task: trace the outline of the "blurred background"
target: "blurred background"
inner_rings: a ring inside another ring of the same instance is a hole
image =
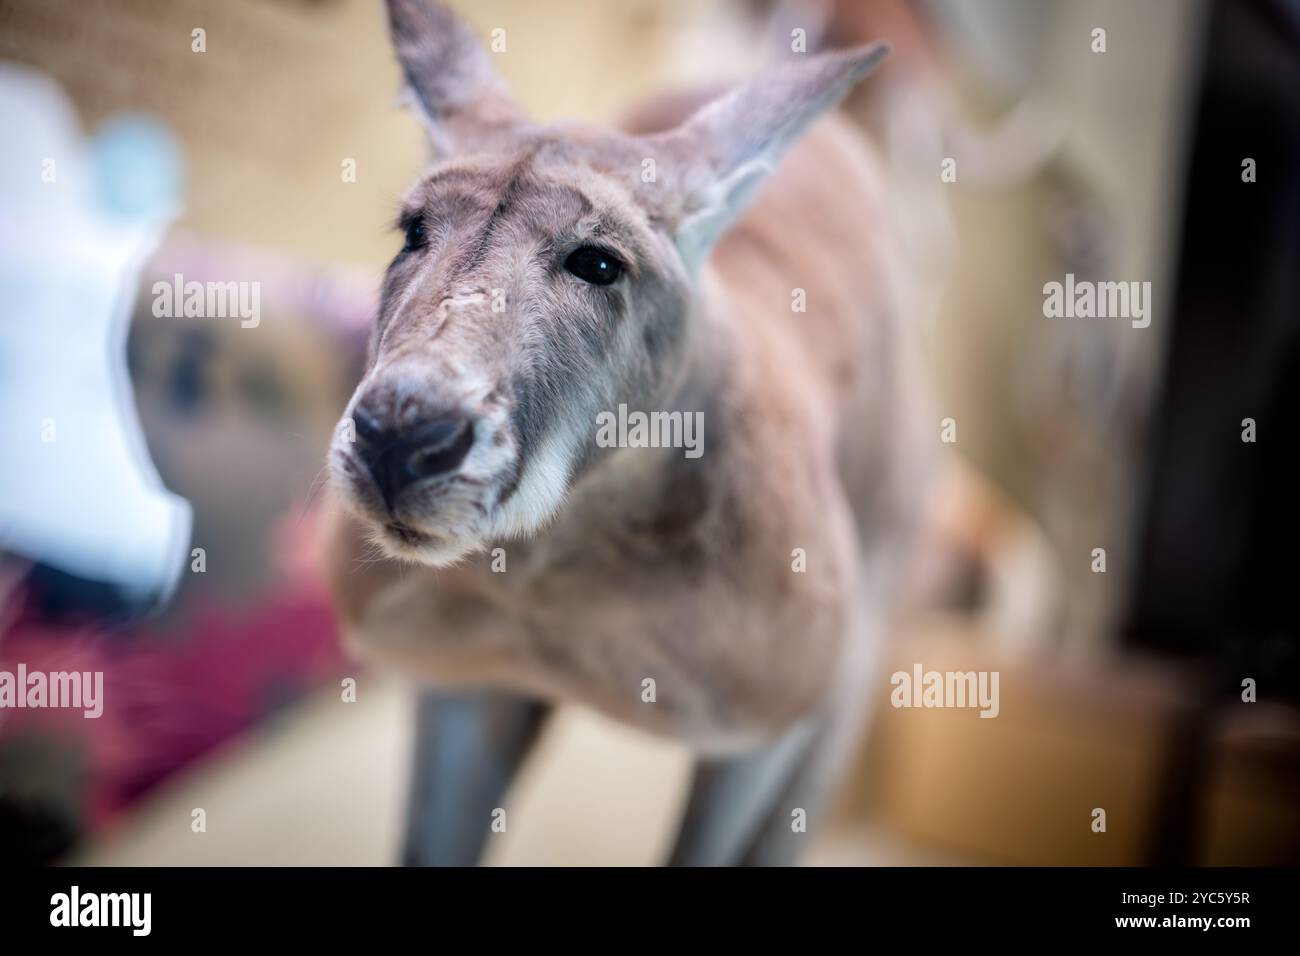
[[[1293,0],[708,0],[452,0],[483,35],[505,29],[498,68],[536,117],[611,121],[647,94],[735,80],[793,53],[888,39],[896,52],[844,107],[884,157],[917,288],[908,318],[926,353],[941,416],[954,418],[958,461],[932,508],[927,556],[890,643],[896,669],[998,670],[999,718],[955,711],[881,707],[829,824],[812,837],[809,864],[1267,864],[1300,862],[1300,625],[1290,583],[1297,569],[1300,316],[1300,4]],[[102,671],[103,717],[56,709],[0,709],[0,861],[114,864],[387,864],[397,861],[413,702],[399,675],[360,671],[341,654],[319,571],[317,528],[324,449],[360,370],[379,277],[401,242],[388,224],[425,155],[419,126],[395,105],[400,81],[377,0],[0,0],[0,671]],[[491,864],[648,864],[665,854],[689,773],[685,751],[575,710],[556,716],[511,796],[511,828],[488,841]],[[1065,277],[1152,283],[1152,323],[1044,318],[1043,284]],[[184,281],[258,284],[259,321],[156,315],[154,283]],[[1106,809],[1106,833],[1093,832],[1093,808]]]

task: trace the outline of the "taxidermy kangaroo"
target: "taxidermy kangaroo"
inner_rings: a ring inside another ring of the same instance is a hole
[[[512,99],[468,27],[429,0],[388,0],[392,40],[434,146],[435,160],[406,195],[399,223],[406,242],[387,271],[365,371],[329,455],[334,498],[331,580],[346,642],[357,654],[395,666],[434,687],[422,698],[406,855],[410,864],[474,864],[501,799],[551,703],[572,702],[689,745],[700,755],[672,863],[778,863],[793,860],[808,838],[796,818],[815,824],[877,682],[872,666],[920,500],[925,458],[905,437],[916,406],[900,323],[892,228],[872,158],[848,127],[821,117],[887,53],[883,46],[798,58],[681,118],[662,108],[622,131],[532,122]],[[699,424],[698,447],[605,447],[599,423],[622,406],[641,413],[672,412]]]

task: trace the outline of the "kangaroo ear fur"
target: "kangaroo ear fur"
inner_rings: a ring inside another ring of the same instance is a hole
[[[435,152],[444,155],[486,145],[526,124],[528,119],[511,95],[472,29],[437,0],[386,0],[392,42],[414,102],[426,126]]]
[[[676,241],[688,266],[697,267],[727,227],[734,222],[781,157],[817,118],[834,106],[890,53],[887,44],[878,44],[805,58],[766,72],[708,104],[674,130],[648,138],[649,155],[664,157],[658,166],[669,171],[662,181],[677,194],[672,197],[677,211]]]

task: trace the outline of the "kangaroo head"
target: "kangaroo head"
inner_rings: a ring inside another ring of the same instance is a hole
[[[571,486],[603,453],[595,445],[596,414],[625,402],[631,408],[663,408],[682,372],[691,336],[693,281],[713,245],[784,151],[816,116],[839,100],[887,51],[883,46],[811,58],[780,68],[713,102],[676,129],[643,137],[573,125],[541,125],[530,120],[511,98],[470,29],[432,0],[387,0],[393,43],[433,145],[435,160],[406,194],[399,221],[405,242],[387,270],[366,368],[329,455],[332,477],[344,504],[363,519],[387,554],[433,565],[447,564],[495,539],[531,533],[549,521]]]

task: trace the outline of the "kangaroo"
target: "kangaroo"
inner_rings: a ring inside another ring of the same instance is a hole
[[[330,579],[345,644],[353,652],[423,681],[405,856],[407,864],[474,864],[510,779],[554,703],[580,703],[614,719],[685,742],[698,756],[672,864],[792,863],[808,837],[790,821],[799,810],[815,825],[878,685],[873,670],[930,469],[914,424],[923,402],[901,322],[904,290],[883,183],[868,147],[829,110],[887,54],[885,45],[797,58],[705,104],[660,101],[619,129],[533,122],[511,97],[471,30],[444,7],[427,0],[387,0],[392,41],[435,157],[405,196],[398,224],[405,242],[384,277],[366,368],[330,449]],[[596,423],[619,407],[693,415],[701,426],[699,455],[668,446],[606,447]]]

